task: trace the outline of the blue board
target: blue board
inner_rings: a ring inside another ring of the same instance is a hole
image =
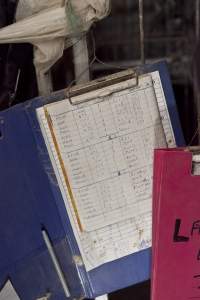
[[[86,271],[83,265],[78,264],[74,258],[81,255],[72,231],[65,207],[36,117],[36,108],[48,103],[58,101],[66,97],[63,90],[47,98],[37,98],[0,113],[0,288],[9,277],[21,300],[34,300],[44,296],[48,291],[52,295],[50,299],[62,300],[66,299],[61,285],[42,237],[41,229],[45,227],[48,232],[61,266],[73,299],[82,297],[93,298],[146,280],[150,278],[151,249],[144,250],[115,261],[103,265],[89,272]],[[184,141],[173,93],[166,65],[165,63],[159,63],[153,66],[145,65],[144,72],[159,70],[176,140],[178,146],[184,146]]]

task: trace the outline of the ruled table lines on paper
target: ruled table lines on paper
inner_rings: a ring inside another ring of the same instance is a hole
[[[48,150],[50,155],[76,239],[80,249],[87,271],[100,265],[146,248],[151,245],[151,199],[152,177],[153,148],[167,146],[165,131],[167,123],[171,123],[166,114],[167,107],[162,106],[164,100],[163,95],[159,98],[160,104],[157,103],[158,87],[156,92],[152,83],[151,75],[140,78],[140,85],[135,88],[116,93],[102,101],[91,101],[85,105],[71,106],[67,100],[52,104],[47,106],[63,161],[69,177],[83,227],[83,232],[78,226],[77,221],[62,172],[43,109],[38,109],[38,116]],[[173,144],[173,133],[168,125],[168,135]],[[165,116],[165,125],[160,115],[160,109],[161,105]],[[154,72],[154,80],[159,80],[159,73]]]
[[[99,103],[94,103],[90,102],[87,106],[74,109],[66,107],[65,102],[60,103],[60,113],[54,111],[52,104],[48,109],[53,125],[60,150],[69,178],[83,228],[87,231],[91,231],[138,215],[139,206],[143,206],[142,210],[149,207],[138,203],[140,199],[148,201],[151,197],[151,187],[150,170],[152,163],[152,148],[157,146],[156,141],[160,141],[163,136],[162,127],[156,102],[151,100],[156,98],[155,97],[151,78],[146,77],[142,83],[142,88],[135,91],[119,93]],[[164,146],[164,137],[162,143]]]

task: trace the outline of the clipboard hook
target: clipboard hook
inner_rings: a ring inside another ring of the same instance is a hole
[[[105,77],[99,78],[84,85],[79,85],[69,88],[68,87],[65,91],[65,95],[67,99],[72,106],[76,106],[80,104],[89,102],[92,99],[87,99],[80,101],[72,102],[72,98],[92,91],[99,90],[103,88],[108,87],[113,85],[127,80],[134,79],[136,80],[136,83],[130,87],[137,87],[139,84],[139,72],[138,68],[136,69],[130,69],[113,74]],[[101,93],[103,94],[97,97],[103,99],[105,98],[105,97],[114,93],[116,92],[114,91],[107,91],[103,93]]]

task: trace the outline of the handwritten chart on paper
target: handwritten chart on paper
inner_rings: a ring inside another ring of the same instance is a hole
[[[85,232],[80,232],[72,206],[69,202],[69,194],[66,198],[66,187],[63,180],[59,179],[62,186],[62,191],[70,219],[74,226],[75,235],[83,256],[87,271],[101,264],[121,257],[150,246],[151,242],[151,195],[152,173],[152,148],[166,146],[166,130],[170,143],[175,144],[169,121],[166,106],[161,92],[159,102],[156,96],[151,76],[141,77],[139,87],[116,93],[100,102],[92,101],[77,107],[71,106],[67,100],[48,106],[48,112],[50,116],[61,155],[68,174],[82,223],[85,228]],[[58,170],[59,164],[55,149],[53,150],[50,140],[50,133],[43,113],[41,109],[38,113],[43,132],[48,149],[51,149],[51,155],[56,163],[57,174],[62,172]],[[159,109],[162,105],[164,125],[162,124]],[[159,87],[159,78],[154,78],[154,85],[157,84],[157,94]]]

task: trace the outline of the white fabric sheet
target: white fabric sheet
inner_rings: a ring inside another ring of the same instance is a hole
[[[5,43],[32,43],[35,47],[34,56],[34,60],[39,86],[40,94],[44,94],[42,84],[45,74],[62,55],[65,48],[71,46],[73,38],[85,33],[89,29],[93,22],[100,20],[109,14],[109,0],[86,0],[82,1],[78,0],[66,0],[63,7],[63,0],[21,0],[19,2],[16,17],[17,22],[0,30],[0,44]]]

